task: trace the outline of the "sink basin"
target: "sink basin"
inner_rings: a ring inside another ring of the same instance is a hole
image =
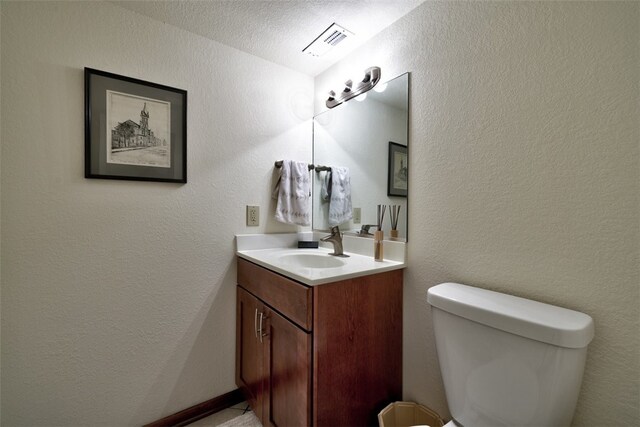
[[[344,240],[354,247],[347,250],[348,259],[329,255],[334,249],[330,247],[322,245],[318,248],[295,248],[300,237],[297,233],[282,234],[250,235],[236,236],[237,250],[237,256],[264,268],[308,286],[315,286],[403,268],[406,266],[404,259],[405,243],[395,242],[388,242],[389,252],[385,246],[385,254],[389,253],[404,257],[400,261],[391,259],[380,262],[374,260],[371,240],[346,236]]]
[[[335,268],[344,266],[345,264],[344,260],[329,255],[325,253],[299,253],[295,254],[285,254],[280,257],[279,258],[283,266],[287,267],[310,268],[316,268],[320,269],[325,268]]]

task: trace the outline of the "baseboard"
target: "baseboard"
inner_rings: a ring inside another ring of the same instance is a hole
[[[144,427],[182,427],[234,405],[243,402],[245,398],[239,389],[237,389],[206,401],[151,423],[145,425]]]

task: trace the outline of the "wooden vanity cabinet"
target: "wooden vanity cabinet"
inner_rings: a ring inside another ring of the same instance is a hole
[[[240,258],[238,262],[236,365],[236,382],[264,426],[354,426],[377,425],[377,413],[390,402],[402,399],[402,269],[316,286],[307,286]]]
[[[261,420],[264,426],[303,426],[310,425],[311,407],[310,397],[311,381],[310,375],[311,349],[311,334],[298,328],[298,327],[242,288],[238,286],[238,321],[240,330],[236,366],[236,380],[254,411]]]
[[[237,291],[237,313],[236,324],[237,328],[236,359],[236,382],[243,392],[247,400],[256,414],[263,414],[263,376],[264,366],[263,360],[264,346],[259,342],[257,324],[258,312],[264,310],[263,305],[259,300],[238,286]]]

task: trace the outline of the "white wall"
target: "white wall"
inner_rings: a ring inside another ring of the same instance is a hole
[[[285,158],[311,161],[311,126],[313,83],[311,78],[203,38],[138,15],[110,3],[94,2],[1,2],[2,214],[2,425],[142,425],[234,389],[235,288],[234,233],[296,231],[266,218],[274,212],[269,192],[274,160]],[[188,185],[87,179],[83,178],[84,150],[83,70],[85,66],[188,90]],[[246,204],[261,205],[261,227],[244,227]]]
[[[333,83],[373,65],[382,66],[383,78],[411,71],[409,152],[410,156],[408,267],[405,272],[404,325],[404,398],[426,404],[446,416],[448,412],[438,367],[426,290],[442,281],[457,281],[534,299],[582,311],[594,317],[597,335],[589,348],[586,372],[573,424],[597,426],[640,425],[639,276],[639,158],[640,4],[631,2],[427,2],[374,38],[343,62],[316,77],[316,112],[320,111],[327,90]]]

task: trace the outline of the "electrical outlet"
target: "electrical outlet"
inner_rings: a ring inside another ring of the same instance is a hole
[[[246,225],[249,226],[259,226],[259,206],[251,206],[247,205],[246,208]]]
[[[353,223],[356,224],[360,224],[361,222],[361,208],[358,207],[353,209]]]

